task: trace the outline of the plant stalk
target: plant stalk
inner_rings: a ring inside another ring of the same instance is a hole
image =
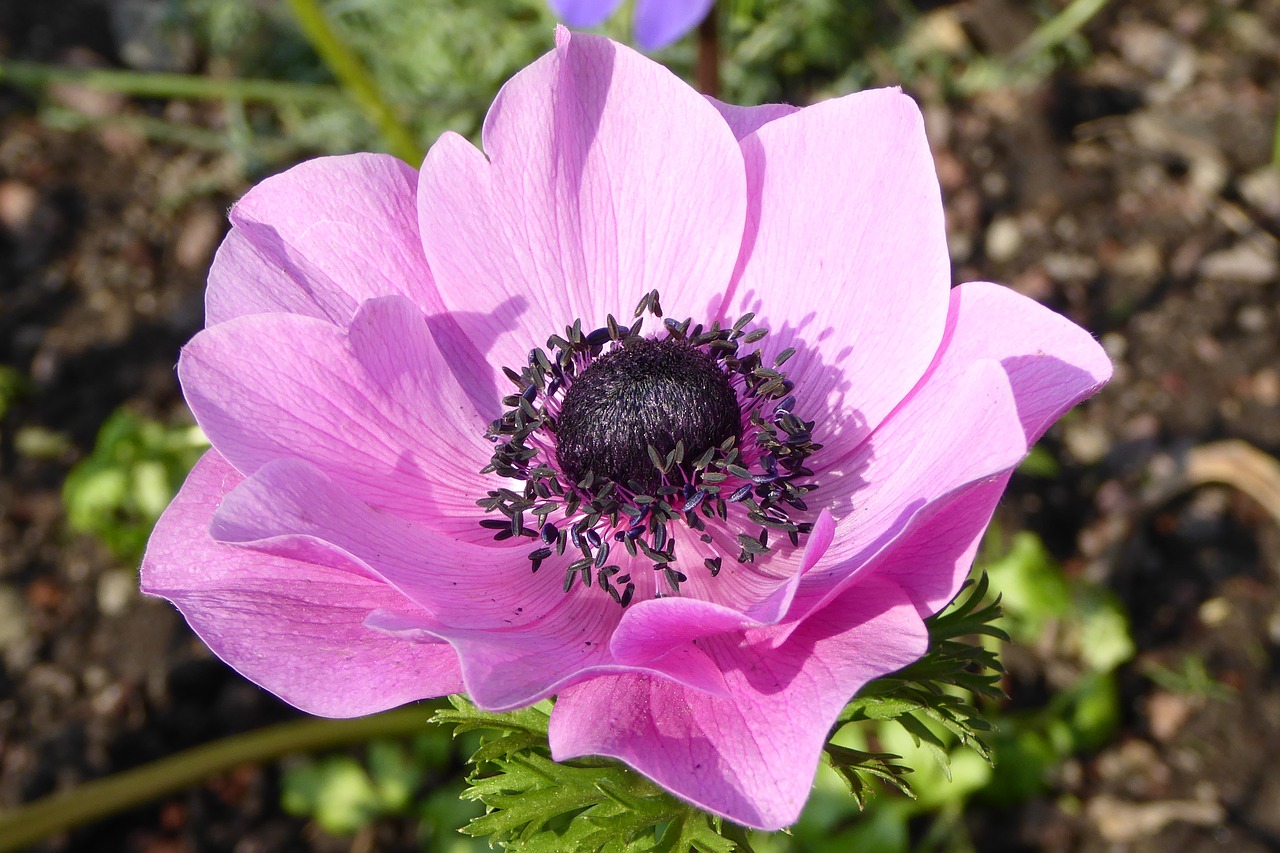
[[[699,91],[712,97],[717,97],[719,89],[719,62],[720,58],[718,24],[718,5],[713,5],[697,29],[697,49],[696,80]]]
[[[76,84],[136,97],[177,98],[216,100],[232,98],[253,102],[336,104],[346,102],[346,96],[334,86],[258,79],[216,79],[202,76],[171,73],[156,73],[90,68],[78,68],[17,61],[2,61],[0,65],[0,81],[27,88],[42,88],[57,84]]]
[[[421,704],[367,717],[345,720],[307,719],[276,725],[207,744],[37,800],[0,816],[0,853],[21,850],[33,843],[105,817],[141,805],[241,765],[266,763],[288,754],[320,751],[381,738],[405,737],[428,730],[428,718],[441,705],[437,703]]]
[[[295,20],[317,53],[337,79],[340,85],[361,108],[378,129],[390,153],[415,166],[419,164],[423,153],[409,128],[401,121],[390,104],[383,96],[373,76],[360,58],[341,38],[325,16],[317,0],[286,0]]]

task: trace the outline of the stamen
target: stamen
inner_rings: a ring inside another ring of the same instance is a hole
[[[605,326],[584,334],[581,319],[529,352],[524,368],[502,368],[515,390],[501,400],[506,410],[486,431],[495,451],[484,471],[523,484],[522,491],[495,487],[476,505],[501,517],[479,521],[499,541],[515,537],[529,538],[535,546],[528,555],[533,573],[551,556],[562,557],[570,546],[580,553],[565,568],[564,589],[595,584],[624,608],[634,599],[636,584],[610,560],[611,543],[621,544],[631,558],[646,557],[669,592],[678,595],[689,575],[679,567],[670,524],[685,523],[706,545],[715,545],[706,524],[728,524],[730,506],[756,530],[734,533],[740,563],[751,563],[772,551],[769,533],[784,534],[793,546],[813,528],[810,522],[792,520],[789,513],[809,510],[803,496],[817,487],[804,461],[822,446],[812,442],[814,423],[797,417],[793,385],[779,369],[796,353],[793,347],[782,351],[765,367],[758,351],[741,349],[766,337],[766,328],[747,330],[755,316],[748,312],[727,328],[665,318],[661,337],[642,338],[643,313],[663,318],[658,291],[651,291],[638,302],[630,328],[608,314]],[[721,574],[723,554],[701,560],[712,578]]]

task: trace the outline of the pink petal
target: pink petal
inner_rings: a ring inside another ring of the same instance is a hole
[[[878,556],[867,571],[879,577],[891,578],[908,593],[922,617],[938,612],[954,598],[972,569],[973,561],[994,511],[1007,485],[1010,474],[1006,473],[992,480],[982,481],[962,488],[931,506],[913,520],[908,530]]]
[[[1058,314],[1003,286],[980,282],[966,284],[952,290],[948,332],[942,348],[919,393],[950,386],[976,359],[997,359],[1007,373],[1027,445],[1033,444],[1054,421],[1070,408],[1094,393],[1109,379],[1112,369],[1107,355],[1087,331]],[[930,507],[880,560],[875,571],[886,573],[904,587],[924,615],[936,612],[954,597],[970,570],[973,559],[994,509],[1010,477],[1007,472],[994,480],[969,486]]]
[[[626,322],[642,294],[657,288],[671,314],[713,316],[735,263],[746,213],[742,160],[728,127],[708,102],[665,69],[629,49],[603,39],[561,32],[558,47],[513,78],[500,92],[485,121],[483,155],[458,135],[446,134],[430,149],[422,170],[419,199],[423,243],[445,310],[481,310],[467,332],[492,346],[488,351],[495,364],[524,365],[529,350],[580,317],[587,330],[604,326],[608,312]]]
[[[205,298],[206,324],[211,326],[242,315],[264,313],[293,313],[336,321],[351,314],[354,309],[352,300],[310,263],[298,257],[293,263],[283,263],[279,253],[262,248],[241,228],[232,228],[217,250],[210,270]]]
[[[226,496],[214,516],[209,532],[216,541],[289,557],[358,566],[360,572],[396,587],[442,626],[495,630],[530,624],[559,605],[563,598],[555,579],[533,576],[522,548],[489,548],[453,540],[397,516],[368,506],[311,464],[297,459],[279,459],[264,465]]]
[[[959,488],[1004,475],[1021,461],[1027,450],[1007,374],[996,361],[977,361],[947,382],[928,381],[858,449],[844,457],[823,457],[817,465],[817,479],[821,486],[812,496],[830,508],[837,521],[834,540],[824,559],[806,576],[796,602],[806,601],[813,590],[863,566],[872,556],[906,531],[915,516]]]
[[[730,697],[719,697],[644,675],[597,677],[562,691],[551,717],[550,740],[554,759],[563,760],[588,755],[604,755],[622,760],[681,797],[709,811],[748,826],[774,831],[795,821],[806,802],[826,735],[847,700],[868,681],[912,662],[926,650],[927,636],[923,623],[901,589],[877,578],[866,578],[830,605],[810,617],[783,644],[775,646],[770,631],[748,632],[738,646],[719,639],[707,642],[707,649],[724,674]]]
[[[249,474],[273,459],[292,457],[311,461],[365,501],[471,542],[491,539],[478,524],[482,514],[473,501],[484,492],[480,469],[488,463],[492,449],[483,436],[487,421],[479,414],[438,346],[421,311],[402,297],[385,297],[363,303],[347,331],[318,319],[282,314],[242,316],[201,332],[183,351],[178,370],[189,405],[215,447],[241,472]],[[498,392],[473,381],[470,390],[494,395]]]
[[[771,332],[761,345],[767,357],[790,346],[799,350],[787,367],[801,403],[797,413],[822,425],[827,452],[849,449],[870,433],[919,381],[941,342],[946,320],[950,271],[939,188],[920,112],[913,101],[898,90],[881,89],[824,102],[766,123],[740,143],[747,163],[749,206],[748,223],[733,297],[731,317],[754,310]]]
[[[646,50],[658,50],[677,40],[700,23],[714,4],[714,0],[638,0],[634,17],[635,39]]]
[[[501,711],[524,707],[579,682],[596,676],[628,673],[661,674],[697,691],[727,696],[723,675],[705,653],[693,646],[678,648],[655,660],[653,666],[622,666],[613,661],[605,645],[589,638],[599,634],[588,625],[607,613],[584,595],[573,597],[580,606],[568,606],[545,631],[526,631],[504,637],[491,632],[444,627],[430,617],[387,610],[373,612],[365,622],[367,627],[409,642],[433,642],[446,637],[458,652],[467,693],[477,705],[488,710]]]
[[[1002,285],[973,281],[952,290],[947,336],[935,366],[930,372],[928,383],[948,383],[974,359],[997,359],[1008,374],[1028,445],[1034,444],[1047,428],[1068,410],[1100,389],[1112,376],[1111,360],[1090,333],[1061,315]]]
[[[433,295],[431,274],[420,249],[415,206],[417,175],[411,167],[386,154],[357,154],[312,159],[257,184],[231,211],[233,245],[220,250],[211,269],[206,304],[208,325],[279,306],[344,324],[364,299],[393,294],[403,295],[422,307],[430,308]]]
[[[740,141],[773,120],[796,113],[800,108],[787,104],[767,104],[755,106],[741,106],[726,103],[707,95],[707,100],[718,110],[729,125],[735,136]]]
[[[223,499],[210,528],[217,541],[287,558],[304,557],[384,580],[419,607],[407,616],[395,608],[371,617],[367,626],[409,642],[432,636],[450,642],[458,654],[466,691],[477,704],[492,710],[505,710],[530,704],[595,671],[624,671],[611,658],[607,641],[623,611],[601,590],[577,586],[567,595],[562,588],[563,566],[549,565],[533,575],[523,547],[487,548],[451,540],[357,501],[315,467],[299,460],[283,459],[266,464]],[[692,672],[688,679],[705,678],[705,673]]]
[[[611,648],[618,661],[637,665],[650,663],[680,647],[694,648],[696,640],[717,634],[764,627],[775,623],[787,613],[801,579],[823,557],[832,540],[834,528],[830,514],[824,510],[816,521],[794,575],[769,598],[750,609],[735,608],[716,601],[689,597],[669,597],[640,601],[628,608],[611,639]],[[731,583],[722,573],[706,585],[714,593],[719,580],[725,587]]]
[[[323,716],[348,717],[372,713],[415,700],[457,692],[462,686],[456,655],[447,645],[410,645],[370,631],[361,624],[371,610],[390,607],[411,609],[414,605],[387,585],[347,572],[218,544],[206,532],[215,508],[242,477],[212,450],[198,463],[178,495],[157,524],[142,565],[142,591],[170,599],[213,652],[253,682],[306,712]]]

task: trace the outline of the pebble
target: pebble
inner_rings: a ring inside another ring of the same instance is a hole
[[[97,585],[97,598],[99,610],[106,616],[119,616],[127,610],[130,604],[137,596],[137,582],[135,573],[131,570],[116,569],[105,572],[99,577]]]
[[[1258,242],[1245,240],[1231,247],[1208,254],[1200,262],[1200,275],[1205,278],[1261,285],[1274,281],[1280,273],[1280,263],[1277,259],[1275,250]]]
[[[1186,696],[1165,691],[1158,691],[1150,696],[1144,704],[1149,728],[1153,737],[1159,742],[1169,742],[1177,735],[1190,717],[1192,710],[1191,703]]]
[[[178,264],[186,269],[202,269],[208,266],[211,257],[223,230],[223,216],[217,211],[210,208],[200,207],[192,211],[183,225],[174,247],[174,255]]]
[[[1255,170],[1239,180],[1238,187],[1241,195],[1250,205],[1276,220],[1280,220],[1280,169],[1268,165]]]
[[[38,192],[28,184],[14,180],[0,181],[0,225],[12,232],[19,233],[25,231],[31,222],[39,201]]]
[[[7,584],[0,587],[0,654],[11,669],[20,669],[24,668],[16,658],[25,657],[24,651],[32,634],[23,596]]]
[[[1267,330],[1270,320],[1269,312],[1260,305],[1245,305],[1237,312],[1236,321],[1242,331],[1255,334],[1262,333]]]
[[[1073,458],[1085,465],[1095,464],[1103,459],[1111,448],[1111,440],[1105,428],[1099,424],[1075,420],[1066,425],[1063,437],[1066,448]]]
[[[985,248],[988,258],[997,263],[1005,263],[1014,259],[1023,245],[1022,231],[1014,217],[1002,216],[993,220],[987,230],[985,241]]]
[[[1098,273],[1098,261],[1093,257],[1081,254],[1057,253],[1050,253],[1044,257],[1043,262],[1044,267],[1052,279],[1061,282],[1086,281],[1094,278]]]
[[[1104,839],[1115,844],[1130,844],[1155,835],[1171,824],[1185,823],[1205,827],[1211,827],[1222,823],[1226,816],[1225,810],[1217,801],[1171,800],[1152,802],[1129,802],[1107,795],[1101,795],[1089,801],[1085,811]]]
[[[1111,263],[1112,270],[1117,275],[1134,280],[1143,284],[1154,284],[1159,278],[1162,271],[1162,258],[1159,248],[1152,242],[1143,242],[1126,249],[1119,253]]]
[[[1128,339],[1121,332],[1111,331],[1103,334],[1100,341],[1108,356],[1114,361],[1120,360],[1124,358],[1128,351]]]
[[[1271,407],[1280,405],[1280,371],[1274,368],[1267,367],[1260,370],[1254,374],[1250,383],[1250,396],[1261,405]]]

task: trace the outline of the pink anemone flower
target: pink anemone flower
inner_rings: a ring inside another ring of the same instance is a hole
[[[309,713],[344,718],[464,690],[482,709],[515,709],[555,694],[549,745],[557,760],[597,754],[620,759],[684,799],[747,826],[776,830],[798,818],[836,715],[862,685],[925,654],[925,622],[957,593],[1010,473],[1053,420],[1107,381],[1111,364],[1089,333],[1033,301],[992,283],[952,286],[938,182],[917,106],[898,90],[868,91],[810,106],[733,107],[703,97],[663,68],[620,44],[561,30],[554,50],[514,77],[500,92],[483,125],[483,152],[458,135],[443,135],[418,171],[385,154],[317,158],[261,182],[237,204],[208,278],[207,325],[183,350],[178,371],[188,403],[212,444],[154,531],[142,568],[143,590],[174,602],[209,648],[249,679]]]
[[[657,50],[674,42],[700,23],[708,15],[716,0],[637,0],[633,17],[635,37],[638,44],[646,50]],[[559,18],[573,27],[588,28],[600,25],[621,5],[621,0],[549,0],[549,5]]]

